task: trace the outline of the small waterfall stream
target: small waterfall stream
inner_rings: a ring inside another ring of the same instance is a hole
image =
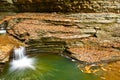
[[[25,52],[25,47],[20,46],[20,48],[15,48],[14,51],[14,60],[19,60],[25,57],[26,51]]]
[[[14,50],[14,57],[12,61],[10,63],[6,64],[6,66],[4,70],[2,75],[0,76],[0,80],[97,80],[98,76],[97,76],[93,74],[88,74],[84,73],[78,69],[77,64],[73,62],[69,59],[64,57],[57,54],[40,53],[40,52],[35,53],[34,51],[29,53],[33,54],[29,56],[26,56],[26,52],[25,47],[20,46],[22,47],[16,48]],[[39,49],[38,50],[39,52]]]
[[[30,68],[34,70],[35,70],[34,63],[35,59],[33,58],[29,58],[25,55],[26,51],[25,52],[25,47],[20,46],[19,48],[15,48],[14,51],[14,56],[13,60],[10,64],[11,66],[10,67],[10,71],[14,71],[18,69],[23,69]]]

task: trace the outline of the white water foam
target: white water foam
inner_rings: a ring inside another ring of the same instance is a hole
[[[5,34],[6,32],[6,30],[0,30],[0,34]]]
[[[35,70],[34,63],[35,59],[33,58],[27,58],[29,57],[25,56],[26,50],[25,52],[25,47],[18,47],[20,48],[15,48],[14,51],[14,56],[13,61],[9,64],[11,65],[10,70],[10,71],[21,70],[28,68]]]

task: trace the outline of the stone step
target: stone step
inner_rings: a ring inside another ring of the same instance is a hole
[[[34,49],[32,46],[31,48],[27,48],[27,52],[30,53],[30,52],[39,53],[61,53],[65,50],[64,49],[60,48],[38,48],[34,47]]]
[[[65,42],[61,41],[56,41],[46,38],[48,39],[40,40],[30,41],[30,44],[27,49],[27,52],[32,52],[32,51],[36,53],[62,53],[64,51],[65,47]]]
[[[65,48],[46,48],[36,47],[32,48],[34,47],[30,47],[27,49],[34,49],[38,50],[36,49],[41,50],[51,50],[49,51],[54,50],[63,50]]]
[[[47,47],[63,47],[64,45],[65,44],[55,43],[39,43],[35,44],[30,44],[29,47],[31,46],[38,47],[44,47],[42,48]]]
[[[44,42],[42,43],[36,43],[38,44],[34,43],[28,45],[33,46],[61,46],[66,44],[58,43],[49,43],[45,42],[47,43]]]
[[[56,46],[52,45],[52,46],[43,45],[41,46],[37,45],[35,46],[29,46],[29,48],[34,48],[32,47],[37,48],[64,48],[63,44],[62,46],[60,45],[61,46]]]

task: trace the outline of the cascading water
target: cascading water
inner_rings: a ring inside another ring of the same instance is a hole
[[[35,54],[30,56],[32,57],[29,57],[25,55],[26,51],[25,52],[25,47],[18,47],[20,48],[15,48],[14,51],[14,57],[12,61],[11,60],[10,64],[7,64],[2,75],[0,76],[0,80],[98,80],[97,77],[91,74],[91,75],[83,73],[79,70],[76,64],[69,59],[56,54],[51,54],[43,53],[45,54],[40,53],[39,55],[39,53],[31,52],[31,53]]]
[[[25,56],[26,50],[25,52],[25,47],[20,46],[19,48],[15,48],[14,51],[14,56],[13,60],[10,64],[11,66],[10,67],[10,71],[14,71],[19,69],[19,70],[23,69],[21,70],[28,68],[35,70],[34,63],[35,59],[33,58],[27,58],[29,57]]]

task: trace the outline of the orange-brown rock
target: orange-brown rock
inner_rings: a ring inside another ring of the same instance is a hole
[[[88,47],[89,48],[85,47],[87,48],[71,48],[67,51],[69,51],[73,54],[71,54],[73,58],[74,57],[78,59],[78,60],[83,61],[90,63],[96,63],[105,62],[109,62],[109,60],[113,61],[112,60],[114,61],[114,59],[119,60],[120,60],[120,52],[118,51],[114,52],[116,51],[105,50],[107,49],[100,50],[92,49]]]
[[[101,77],[102,79],[115,80],[119,80],[120,78],[120,69],[119,64],[120,66],[120,61],[118,61],[113,63],[106,65],[108,66],[103,67],[105,70],[106,68],[106,70]]]
[[[42,39],[51,38],[47,40],[51,41],[50,39],[55,38],[57,38],[65,42],[66,42],[65,48],[70,50],[69,51],[79,60],[82,60],[92,62],[99,62],[102,60],[108,60],[114,58],[114,56],[119,56],[120,42],[120,40],[119,33],[115,33],[117,28],[119,32],[119,24],[116,22],[111,22],[111,16],[113,17],[112,20],[112,21],[116,21],[116,17],[120,17],[119,16],[118,14],[109,14],[108,18],[109,16],[110,18],[107,23],[105,22],[103,25],[103,23],[104,19],[106,21],[106,14],[105,13],[99,14],[100,13],[92,15],[91,13],[85,14],[71,14],[67,15],[52,13],[51,14],[47,13],[21,13],[23,14],[19,14],[12,16],[6,16],[1,23],[5,22],[3,21],[8,21],[8,33],[17,38],[26,42],[32,39]],[[98,20],[102,21],[102,23],[98,21]],[[85,53],[83,54],[78,54],[80,53]],[[113,35],[114,33],[114,37]]]
[[[0,63],[3,62],[3,63],[9,60],[11,53],[14,53],[12,52],[15,47],[24,46],[26,45],[22,43],[11,36],[7,35],[0,35]]]

